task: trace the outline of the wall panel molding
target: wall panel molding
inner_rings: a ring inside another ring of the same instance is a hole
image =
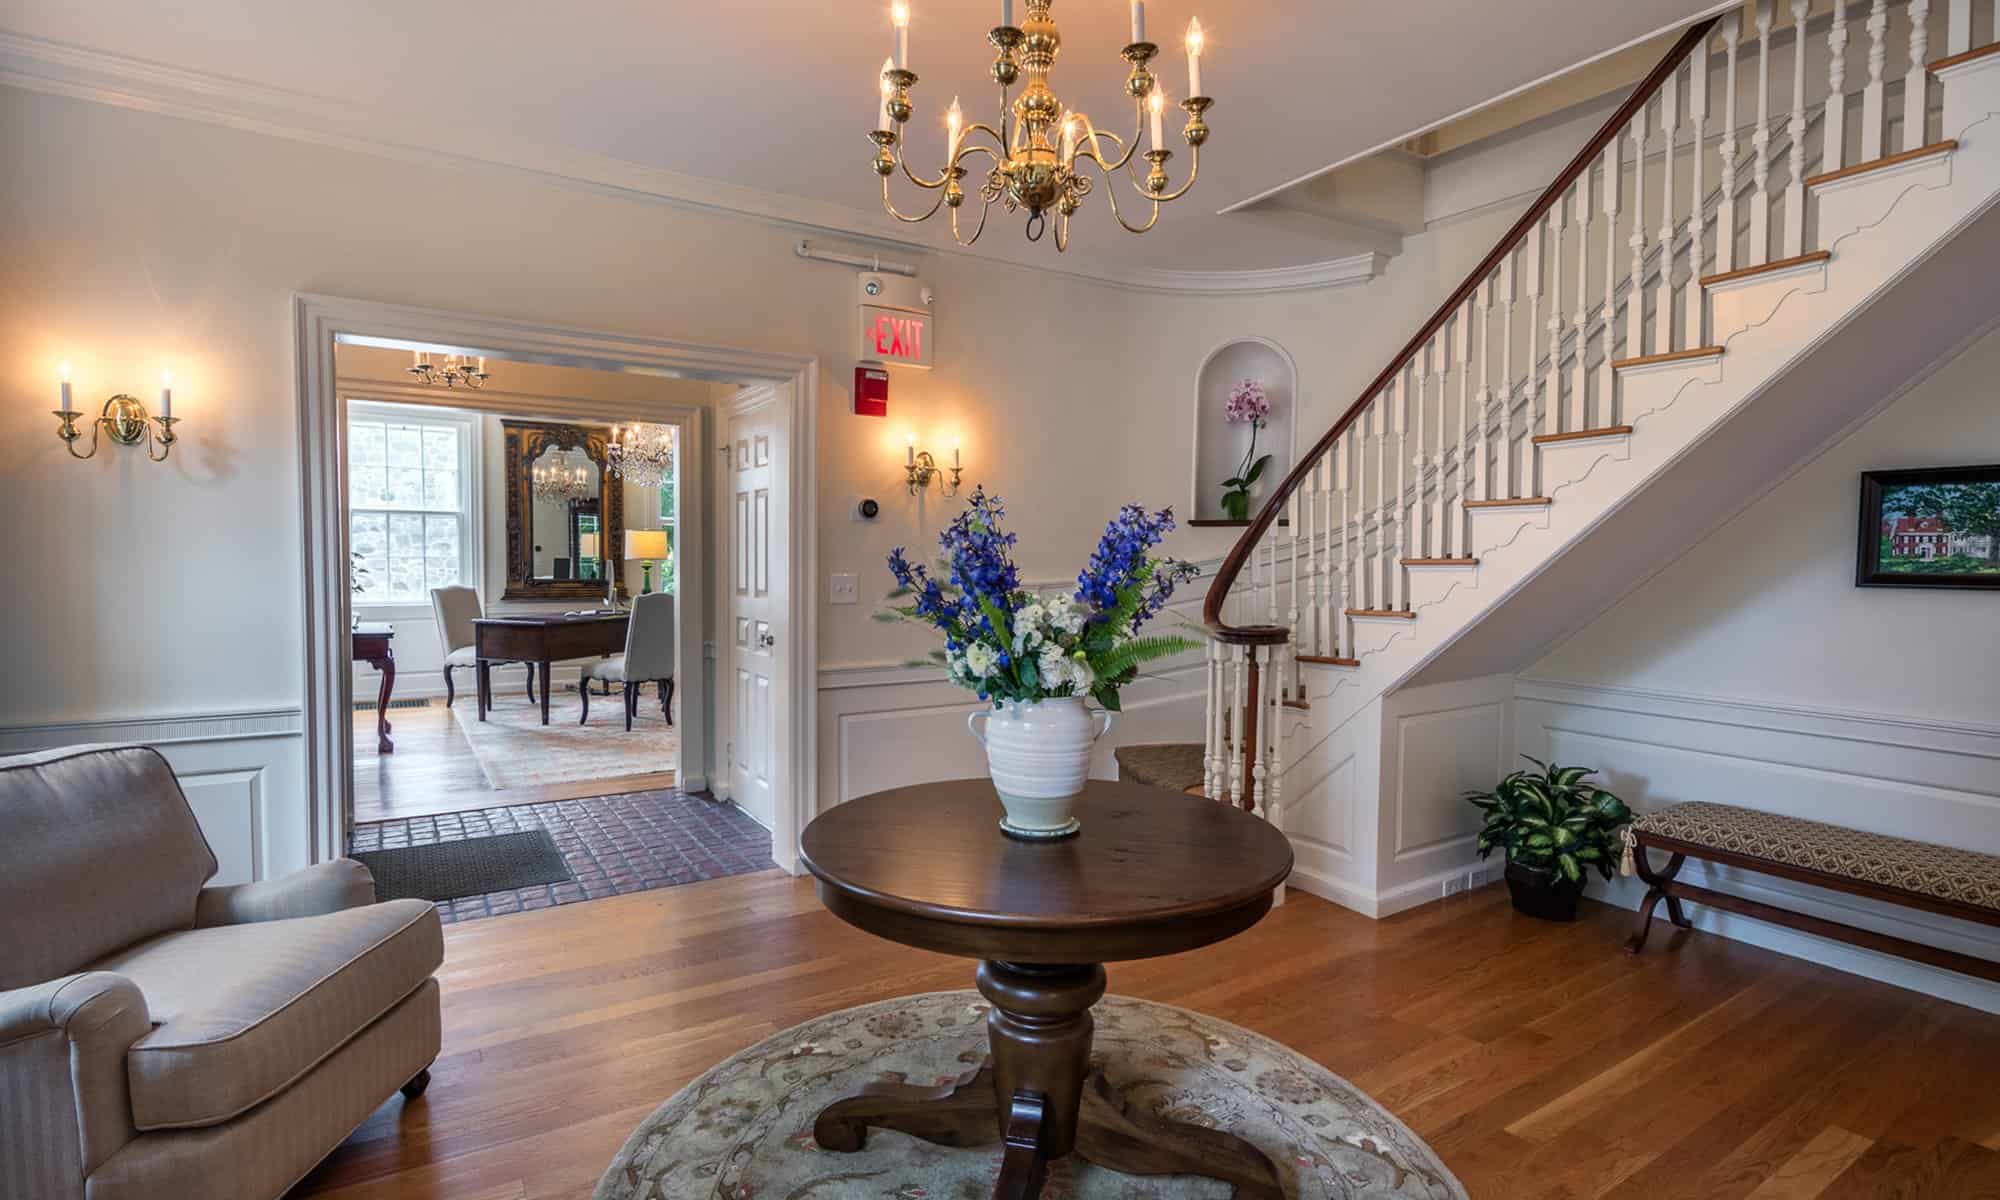
[[[1601,768],[1608,787],[1641,812],[1694,799],[1736,804],[1893,835],[2000,854],[2000,729],[1976,723],[1538,679],[1517,684],[1517,747],[1523,752]],[[1690,861],[1684,880],[1824,918],[2000,961],[2000,930],[1740,870]],[[1689,908],[1698,928],[1998,1013],[2000,985],[1696,905]],[[1593,879],[1590,894],[1635,909],[1645,890],[1637,880],[1617,879],[1607,886]]]

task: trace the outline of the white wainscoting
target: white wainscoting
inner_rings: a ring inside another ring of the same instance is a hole
[[[1517,744],[1527,754],[1600,768],[1612,790],[1641,812],[1692,799],[1736,804],[1898,836],[2000,854],[2000,727],[1523,678],[1516,686]],[[2000,960],[2000,930],[1766,876],[1689,861],[1682,879],[1816,916]],[[1689,910],[1698,928],[1999,1013],[2000,985],[1692,904]],[[1619,879],[1607,888],[1593,880],[1592,895],[1635,909],[1645,889],[1638,879]],[[1657,930],[1647,953],[1661,953],[1665,930]]]
[[[220,864],[214,883],[228,884],[281,876],[339,852],[326,852],[313,846],[311,812],[305,793],[301,710],[285,708],[153,718],[119,719],[0,728],[0,754],[16,754],[83,744],[143,744],[158,748],[171,765]]]
[[[818,678],[818,792],[821,808],[885,789],[924,782],[986,775],[984,749],[965,727],[968,715],[986,707],[965,691],[947,682],[941,668],[886,665],[823,669]],[[1111,731],[1099,741],[1093,757],[1093,778],[1116,778],[1113,748],[1124,744],[1198,741],[1202,725],[1205,679],[1202,661],[1193,656],[1170,661],[1121,691],[1122,712],[1115,715]]]

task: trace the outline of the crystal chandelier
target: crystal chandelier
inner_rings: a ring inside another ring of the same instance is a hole
[[[485,368],[485,358],[454,354],[440,356],[436,362],[428,352],[414,351],[413,365],[405,370],[427,385],[441,384],[450,389],[462,383],[470,389],[478,389],[490,377]]]
[[[536,464],[530,471],[531,490],[537,499],[560,503],[590,499],[594,497],[593,474],[587,466],[574,460],[568,451],[563,451],[551,461]]]
[[[674,462],[674,432],[672,427],[631,424],[613,429],[608,441],[607,456],[611,471],[629,483],[641,487],[661,486],[672,473]]]
[[[1135,102],[1137,121],[1129,140],[1097,128],[1086,114],[1064,107],[1047,83],[1062,40],[1049,12],[1052,0],[1026,0],[1026,18],[1018,28],[1013,23],[1014,0],[1002,0],[1002,23],[987,35],[997,52],[990,74],[1000,88],[999,124],[967,123],[955,97],[947,113],[948,155],[939,176],[927,179],[911,170],[904,158],[902,129],[912,114],[910,92],[919,77],[908,69],[909,7],[901,0],[892,6],[896,53],[882,65],[878,122],[870,136],[876,147],[873,168],[881,178],[884,208],[901,222],[918,223],[948,207],[953,239],[965,246],[977,241],[995,201],[1011,212],[1027,209],[1026,237],[1038,242],[1047,228],[1049,210],[1055,210],[1055,247],[1066,250],[1069,219],[1094,188],[1086,161],[1104,176],[1112,214],[1127,231],[1144,234],[1157,223],[1161,205],[1184,196],[1198,177],[1200,148],[1210,133],[1203,116],[1213,103],[1202,91],[1200,71],[1204,37],[1198,18],[1190,22],[1186,39],[1190,95],[1179,103],[1189,116],[1180,134],[1192,153],[1187,182],[1170,190],[1166,165],[1174,153],[1164,144],[1163,119],[1166,96],[1149,65],[1160,49],[1145,39],[1144,0],[1131,0],[1131,42],[1120,53],[1131,66],[1124,89]],[[965,200],[966,159],[986,155],[986,175],[978,184],[980,218],[968,237],[960,233],[959,212]],[[890,179],[900,170],[917,188],[940,193],[927,210],[911,215],[898,210],[890,197]],[[1125,172],[1146,212],[1137,225],[1120,209],[1114,175]],[[1009,105],[1009,89],[1025,72],[1027,84]],[[1136,154],[1149,164],[1142,183],[1132,161]],[[1150,131],[1150,149],[1139,153],[1141,133]]]

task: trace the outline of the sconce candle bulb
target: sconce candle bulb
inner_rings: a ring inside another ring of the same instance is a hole
[[[170,418],[172,414],[172,372],[163,370],[161,374],[160,403],[160,416]]]

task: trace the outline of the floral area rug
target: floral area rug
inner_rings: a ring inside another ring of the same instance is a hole
[[[559,686],[552,696],[550,725],[540,725],[540,710],[516,693],[499,698],[484,722],[477,719],[477,705],[463,695],[451,710],[491,788],[503,790],[676,771],[679,759],[679,727],[667,725],[654,688],[648,687],[642,696],[632,731],[624,731],[623,698],[616,687],[609,698],[593,694],[588,724],[579,724],[581,698],[573,691],[564,692]],[[681,697],[675,697],[676,716],[681,713]]]
[[[713,1067],[663,1104],[630,1137],[599,1181],[594,1200],[836,1200],[983,1200],[991,1194],[1000,1158],[999,1145],[961,1149],[933,1145],[893,1131],[870,1129],[864,1150],[845,1154],[818,1149],[811,1125],[820,1108],[874,1079],[928,1084],[949,1083],[979,1064],[986,1054],[985,1001],[971,990],[909,996],[836,1012],[785,1030]],[[1465,1200],[1465,1190],[1423,1142],[1374,1101],[1319,1065],[1267,1038],[1182,1008],[1109,995],[1096,1006],[1093,1057],[1132,1107],[1164,1118],[1207,1125],[1245,1137],[1278,1166],[1288,1200]],[[1139,1177],[1116,1173],[1069,1156],[1050,1165],[1044,1200],[1227,1198],[1229,1184],[1188,1176]]]

